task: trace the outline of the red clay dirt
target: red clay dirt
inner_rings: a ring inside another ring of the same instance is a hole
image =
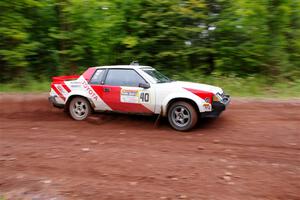
[[[47,100],[47,95],[35,95],[1,94],[0,139],[0,198],[9,199],[59,200],[80,199],[94,200],[103,199],[117,200],[138,199],[183,199],[250,200],[265,199],[300,200],[300,100],[279,101],[234,99],[228,109],[216,120],[202,120],[194,131],[186,133],[176,132],[170,128],[165,119],[158,128],[154,127],[155,117],[108,114],[95,114],[86,121],[79,122],[73,120],[61,110],[51,107]]]

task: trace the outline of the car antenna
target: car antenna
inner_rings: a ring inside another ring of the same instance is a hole
[[[130,64],[130,65],[139,66],[139,62],[137,61],[132,61]]]

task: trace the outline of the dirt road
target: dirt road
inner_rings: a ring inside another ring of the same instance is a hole
[[[157,129],[153,125],[156,118],[150,117],[104,114],[94,115],[84,122],[72,121],[63,111],[50,107],[45,95],[7,95],[1,94],[0,137],[0,199],[27,199],[44,200],[85,199],[89,200],[108,199],[122,200],[133,199],[188,199],[249,200],[265,199],[300,200],[300,101],[259,101],[233,100],[229,108],[216,120],[203,120],[194,131],[187,133],[180,133],[172,130],[164,120]]]

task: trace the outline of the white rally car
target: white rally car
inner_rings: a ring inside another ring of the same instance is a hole
[[[167,117],[170,124],[174,129],[181,131],[186,131],[192,129],[197,122],[199,117],[217,117],[226,107],[230,101],[229,95],[225,95],[221,88],[209,85],[189,82],[175,81],[168,78],[153,68],[148,66],[141,66],[134,64],[132,65],[124,65],[110,66],[92,67],[88,69],[80,76],[65,76],[53,77],[49,100],[56,107],[65,108],[73,119],[78,120],[83,120],[87,118],[91,112],[104,111],[108,111],[139,114],[154,114]]]

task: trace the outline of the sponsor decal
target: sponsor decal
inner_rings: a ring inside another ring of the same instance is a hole
[[[74,88],[78,88],[81,87],[81,82],[77,81],[71,81],[70,83],[70,87]]]
[[[57,90],[57,92],[58,90],[60,94],[65,97],[66,96],[67,96],[70,90],[68,87],[63,84],[54,84],[54,86]]]
[[[59,92],[60,90],[60,93],[64,94],[65,92],[62,86],[60,85],[56,85],[56,87],[58,90]]]
[[[56,94],[57,93],[59,92],[61,94],[58,96],[64,96],[64,97],[68,95],[68,94],[71,90],[64,84],[54,84],[54,86],[57,90]]]
[[[53,85],[51,85],[51,87],[58,96],[64,101],[65,101],[65,98],[59,90]]]
[[[122,89],[120,93],[120,101],[126,103],[139,103],[139,91],[137,90],[126,89]]]
[[[149,103],[150,101],[150,96],[149,92],[142,92],[138,90],[126,89],[122,89],[120,93],[120,101],[126,103]]]
[[[98,100],[98,96],[97,95],[94,91],[88,84],[84,79],[81,83],[83,86],[83,87],[87,92],[93,100],[97,101]]]
[[[203,103],[204,110],[207,111],[211,111],[211,104],[207,103]]]
[[[82,86],[78,85],[70,85],[70,87],[74,88],[78,88]]]
[[[71,81],[70,84],[77,84],[77,85],[81,83],[78,81]]]

